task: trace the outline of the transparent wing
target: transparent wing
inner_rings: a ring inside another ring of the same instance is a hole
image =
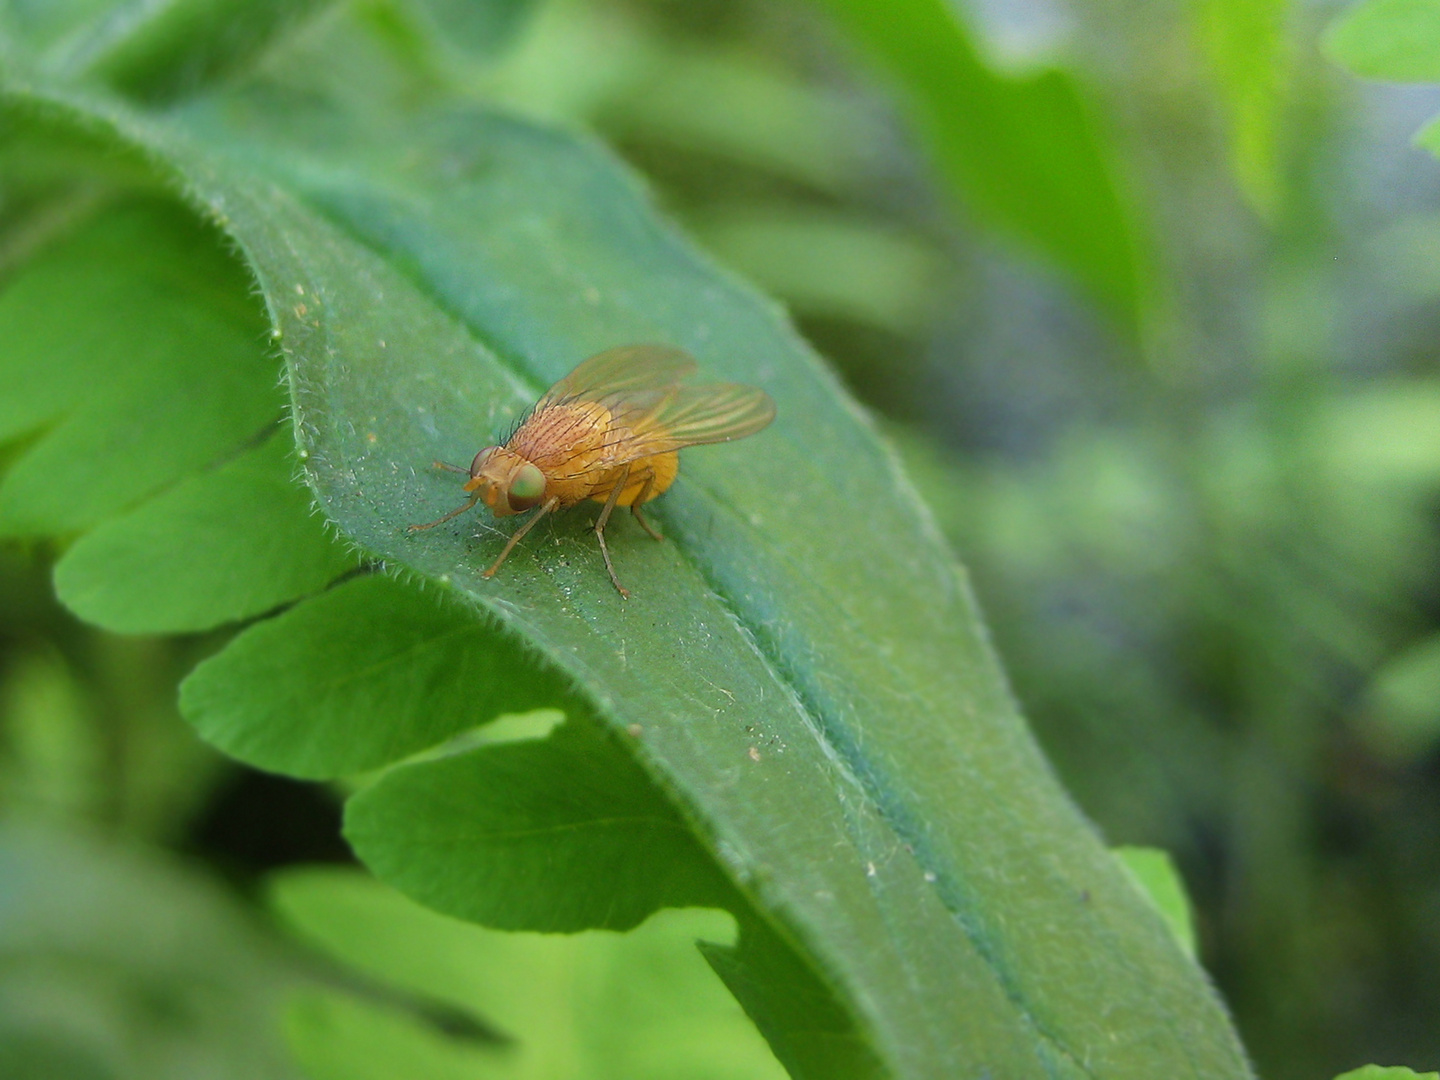
[[[530,415],[540,417],[548,408],[569,403],[595,402],[609,413],[601,439],[581,469],[568,477],[610,469],[638,459],[699,444],[724,442],[750,435],[768,425],[775,416],[774,401],[761,389],[739,384],[719,383],[688,387],[680,382],[698,369],[694,358],[680,348],[658,345],[627,345],[604,351],[582,362],[572,373],[555,384],[535,406]]]
[[[567,401],[585,400],[606,403],[636,394],[660,393],[674,386],[697,370],[696,361],[685,351],[672,346],[641,344],[611,348],[582,361],[571,373],[552,386],[536,405],[533,412]]]
[[[764,428],[773,420],[776,412],[773,400],[761,389],[741,384],[718,383],[687,387],[677,387],[643,410],[621,409],[613,422],[630,428],[637,443],[642,444],[640,456],[680,449],[687,446],[730,441],[748,436]]]

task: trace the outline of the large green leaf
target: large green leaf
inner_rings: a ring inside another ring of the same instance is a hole
[[[1015,712],[961,576],[886,447],[772,307],[712,268],[655,218],[632,182],[604,152],[580,139],[470,109],[416,113],[387,129],[381,117],[338,117],[272,90],[156,121],[102,103],[52,101],[58,119],[103,126],[170,163],[245,251],[280,332],[305,472],[328,515],[364,549],[430,580],[529,643],[545,666],[565,673],[667,793],[814,987],[833,993],[892,1075],[1245,1076],[1248,1068],[1211,990],[1060,790]],[[427,463],[464,459],[578,359],[609,344],[668,340],[696,353],[709,374],[765,385],[779,404],[780,420],[748,444],[694,451],[656,513],[669,536],[658,545],[623,521],[611,530],[618,571],[635,595],[623,602],[607,582],[583,511],[536,531],[493,581],[480,576],[504,538],[477,515],[416,536],[403,529],[454,505],[457,485]],[[360,714],[351,736],[362,747],[391,737]],[[781,1026],[774,994],[752,993],[746,1007]],[[442,717],[432,735],[472,726],[474,715]],[[228,689],[237,700],[258,689],[237,679]],[[762,974],[764,962],[729,969]]]
[[[1024,75],[1004,74],[986,63],[968,33],[954,4],[945,0],[820,0],[888,69],[907,97],[937,160],[972,206],[1070,273],[1125,320],[1136,321],[1145,302],[1140,227],[1114,178],[1115,164],[1098,120],[1096,107],[1074,76],[1055,67]]]

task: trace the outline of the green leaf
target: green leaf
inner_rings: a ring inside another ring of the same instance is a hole
[[[1367,0],[1351,7],[1332,24],[1325,38],[1325,49],[1329,56],[1358,75],[1376,79],[1425,82],[1440,81],[1440,0]]]
[[[307,943],[374,978],[441,999],[493,1022],[515,1042],[495,1048],[448,1046],[391,1013],[334,998],[307,1000],[291,1011],[288,1032],[292,1047],[312,1075],[357,1080],[392,1078],[397,1060],[402,1072],[436,1076],[467,1075],[546,1080],[742,1080],[778,1080],[782,1070],[696,953],[692,943],[697,936],[726,940],[734,934],[728,918],[716,912],[667,912],[624,936],[598,932],[567,937],[487,931],[433,915],[358,874],[333,870],[294,870],[281,875],[272,883],[271,902],[278,915]]]
[[[427,1080],[483,1080],[515,1076],[512,1063],[493,1048],[480,1047],[451,1039],[416,1022],[412,1017],[366,1000],[331,991],[315,990],[292,995],[287,1004],[284,1032],[293,1055],[309,1080],[386,1080],[399,1076],[423,1077]]]
[[[1183,881],[1168,852],[1160,849],[1126,846],[1113,848],[1114,853],[1132,876],[1137,885],[1163,916],[1179,944],[1190,957],[1195,958],[1197,949],[1191,909]]]
[[[1290,65],[1285,31],[1290,7],[1289,0],[1205,0],[1198,11],[1202,40],[1216,76],[1229,117],[1232,166],[1242,191],[1254,209],[1263,216],[1270,217],[1277,211],[1280,198],[1279,138],[1281,130],[1281,114],[1289,79]]]
[[[321,6],[324,0],[169,0],[163,4],[145,0],[121,0],[84,13],[89,17],[73,21],[65,33],[40,53],[37,66],[51,77],[68,80],[98,79],[136,97],[158,101],[180,98],[245,67],[271,42]]]
[[[1069,1056],[1117,1073],[1172,1049],[1218,1073],[1245,1073],[1208,991],[1054,785],[1011,706],[949,559],[887,455],[771,309],[703,264],[657,223],[605,158],[558,134],[475,113],[411,120],[407,158],[365,156],[369,182],[330,163],[286,180],[368,246],[363,249],[289,199],[229,200],[236,228],[250,236],[260,278],[281,316],[314,483],[332,514],[364,547],[446,582],[526,635],[583,685],[615,726],[642,725],[637,751],[706,831],[735,878],[816,953],[816,962],[859,1003],[887,1065],[900,1075],[963,1071],[981,1062],[1020,1074],[1059,1068]],[[454,483],[426,473],[425,461],[463,458],[580,357],[618,341],[669,340],[693,350],[711,373],[767,386],[783,418],[754,444],[692,454],[684,480],[664,501],[667,544],[616,529],[618,570],[635,588],[628,605],[608,585],[585,520],[572,516],[518,551],[494,581],[480,576],[504,540],[465,523],[408,537],[402,527],[454,505]],[[1058,948],[1086,957],[1063,983],[1048,977],[1048,960]],[[836,545],[837,508],[859,504],[869,519]],[[523,384],[496,355],[523,359]],[[782,511],[757,496],[784,491]],[[1142,992],[1126,973],[1145,968]],[[1000,882],[1027,880],[1020,895]]]
[[[1337,1076],[1334,1080],[1440,1080],[1440,1073],[1434,1072],[1418,1073],[1407,1067],[1399,1066],[1386,1067],[1370,1064]]]
[[[1333,23],[1324,43],[1330,57],[1359,75],[1377,79],[1426,82],[1440,81],[1440,3],[1435,0],[1369,0],[1356,6]],[[1415,143],[1440,157],[1440,121],[1432,121],[1416,135]]]
[[[438,43],[458,48],[474,56],[485,56],[497,52],[513,38],[535,6],[532,0],[411,0],[410,8],[422,18]]]
[[[26,3],[8,2],[0,6],[0,40],[4,41],[11,62],[19,55],[39,56],[56,49],[66,39],[82,32],[84,28],[114,6],[114,0],[51,0],[43,3]]]
[[[348,802],[346,809],[345,837],[376,875],[432,909],[495,928],[561,932],[593,928],[628,930],[662,907],[702,906],[737,907],[727,882],[698,844],[685,822],[628,755],[592,726],[566,725],[544,740],[521,740],[393,769]]]
[[[782,299],[798,314],[849,319],[903,334],[915,334],[936,312],[939,298],[937,285],[948,277],[940,254],[913,236],[848,215],[786,207],[782,209],[756,207],[709,213],[691,225],[707,248]]]
[[[738,942],[732,946],[706,942],[698,943],[703,954],[765,1036],[776,1056],[795,1080],[823,1080],[842,1077],[857,1080],[882,1080],[889,1074],[872,1049],[838,1005],[831,990],[818,982],[813,971],[800,962],[794,949],[774,939],[773,932],[760,921],[742,920]]]
[[[217,236],[171,206],[141,202],[105,212],[25,266],[0,293],[0,383],[8,389],[0,401],[0,439],[43,430],[0,480],[0,535],[40,536],[83,530],[193,470],[222,458],[272,424],[279,411],[272,362],[258,345],[265,337],[241,267],[222,250]]]
[[[1411,760],[1428,752],[1440,739],[1440,636],[1431,636],[1404,650],[1386,662],[1375,675],[1367,691],[1361,730],[1374,749],[1388,757]]]
[[[391,129],[382,116],[338,117],[281,95],[239,98],[162,121],[86,103],[84,117],[172,162],[245,249],[282,337],[307,475],[331,518],[365,549],[450,589],[459,603],[499,619],[581,689],[601,720],[632,738],[636,755],[775,933],[836,997],[892,1076],[1081,1074],[1248,1076],[1243,1056],[1212,991],[1059,788],[1016,713],[959,572],[886,448],[772,306],[715,270],[660,222],[608,155],[574,137],[461,107],[406,116]],[[660,340],[690,348],[710,374],[763,385],[779,402],[780,421],[752,442],[694,451],[658,511],[669,538],[659,545],[621,521],[611,531],[618,569],[635,594],[622,602],[605,577],[583,512],[538,529],[492,581],[481,574],[504,540],[478,516],[413,536],[404,527],[455,505],[456,483],[427,469],[431,459],[463,460],[584,355],[619,342]],[[247,714],[267,727],[227,733],[237,744],[284,749],[307,730],[269,708]],[[304,663],[277,634],[271,665]],[[230,689],[269,700],[258,678],[229,681]],[[61,117],[75,105],[51,99]]]
[[[1141,259],[1141,230],[1114,179],[1115,164],[1092,105],[1077,80],[1057,68],[1024,75],[1001,74],[984,62],[953,5],[943,0],[895,0],[881,5],[868,0],[818,0],[881,62],[909,95],[918,126],[926,136],[939,165],[976,209],[1067,271],[1126,322],[1136,323],[1145,301]]]
[[[292,480],[291,438],[279,434],[210,473],[197,475],[124,515],[106,521],[73,545],[55,567],[57,596],[80,617],[113,631],[124,633],[172,633],[202,630],[257,615],[316,591],[357,564],[355,556],[325,532],[322,521],[312,514],[308,491]]]
[[[798,186],[841,197],[854,191],[870,141],[881,136],[858,118],[848,103],[775,65],[757,62],[755,56],[712,49],[683,48],[668,40],[651,41],[642,38],[633,46],[644,50],[633,67],[646,74],[616,92],[597,109],[597,120],[612,137],[692,152],[709,161],[719,157],[783,179]]]
[[[8,655],[0,688],[0,719],[4,750],[0,755],[0,808],[8,818],[34,817],[52,821],[89,821],[102,815],[105,788],[102,782],[113,743],[106,741],[110,733],[97,730],[81,683],[58,656],[43,651]]]
[[[280,1005],[288,988],[302,984],[302,977],[282,950],[218,884],[154,850],[101,842],[77,833],[9,825],[0,830],[0,1009],[0,1067],[6,1077],[145,1077],[157,1080],[194,1080],[198,1061],[215,1080],[298,1077],[281,1041]],[[37,1072],[44,1064],[76,1071]]]
[[[258,767],[311,778],[338,777],[377,767],[427,748],[500,715],[571,702],[562,678],[537,666],[517,643],[501,636],[466,607],[440,595],[422,592],[380,574],[351,580],[237,636],[224,651],[200,664],[181,686],[180,709],[206,739],[229,754]]]

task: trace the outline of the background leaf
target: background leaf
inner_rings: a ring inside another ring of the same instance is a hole
[[[823,4],[859,42],[881,60],[906,93],[939,166],[977,210],[1065,269],[1130,325],[1137,320],[1146,301],[1141,269],[1143,240],[1133,209],[1120,197],[1114,176],[1115,166],[1092,104],[1074,77],[1056,68],[1018,76],[997,72],[983,60],[954,7],[943,0],[899,0],[881,5],[862,0],[824,0]]]
[[[1326,50],[1331,57],[1358,75],[1371,78],[1401,81],[1440,81],[1440,4],[1433,0],[1365,0],[1352,6],[1332,24],[1325,40]]]
[[[1163,850],[1123,846],[1114,849],[1115,854],[1134,877],[1137,884],[1162,914],[1182,948],[1193,958],[1198,954],[1191,908],[1181,878],[1169,854]]]
[[[1325,40],[1326,51],[1331,58],[1363,77],[1394,81],[1440,82],[1440,5],[1433,0],[1364,0],[1333,21]],[[1416,135],[1416,143],[1440,157],[1440,124],[1433,120]]]
[[[157,102],[191,93],[248,65],[266,46],[305,16],[323,7],[321,0],[170,0],[159,4],[143,0],[125,0],[109,4],[70,4],[65,34],[51,39],[35,65],[49,77],[65,80],[98,79],[130,94]]]
[[[1413,760],[1424,755],[1440,740],[1440,638],[1432,636],[1422,640],[1389,660],[1378,669],[1367,691],[1364,731],[1377,751],[1394,760]]]
[[[1205,49],[1216,76],[1229,114],[1232,166],[1242,191],[1254,209],[1263,216],[1272,217],[1279,207],[1281,179],[1279,158],[1282,109],[1290,75],[1286,27],[1291,4],[1286,0],[1204,0],[1198,16]]]
[[[774,1080],[784,1074],[765,1045],[692,948],[696,936],[725,941],[734,935],[729,918],[717,912],[665,912],[625,936],[601,932],[564,936],[492,932],[433,914],[357,873],[296,868],[272,880],[270,903],[285,923],[306,942],[369,976],[433,996],[492,1021],[509,1041],[497,1046],[463,1046],[426,1032],[391,1012],[334,995],[308,997],[291,1006],[288,1039],[311,1075],[359,1080],[394,1076],[393,1068],[424,1068],[426,1076],[491,1076],[519,1080]],[[383,1025],[388,1037],[376,1038],[375,1025]]]
[[[154,1077],[158,1080],[192,1080],[197,1059],[216,1080],[299,1077],[279,1037],[278,1016],[287,989],[303,984],[301,969],[217,883],[141,846],[113,844],[51,828],[21,827],[13,823],[0,830],[0,1030],[0,1067],[7,1077]]]
[[[492,55],[511,40],[535,5],[532,0],[413,0],[408,6],[426,22],[438,45],[456,47],[480,56]]]

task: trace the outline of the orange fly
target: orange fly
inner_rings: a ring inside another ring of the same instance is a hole
[[[497,518],[535,511],[513,535],[484,575],[491,578],[525,534],[545,515],[588,499],[604,504],[594,527],[607,571],[622,598],[629,595],[615,574],[603,531],[615,506],[628,506],[644,530],[657,540],[662,539],[641,514],[640,506],[668,490],[678,474],[678,451],[687,446],[736,440],[761,430],[775,417],[774,401],[761,389],[738,384],[681,385],[698,368],[694,359],[681,349],[656,345],[632,345],[609,349],[582,362],[540,399],[503,445],[485,447],[475,455],[464,490],[471,493],[467,502],[433,522],[408,527],[411,532],[435,527],[483,502]]]

